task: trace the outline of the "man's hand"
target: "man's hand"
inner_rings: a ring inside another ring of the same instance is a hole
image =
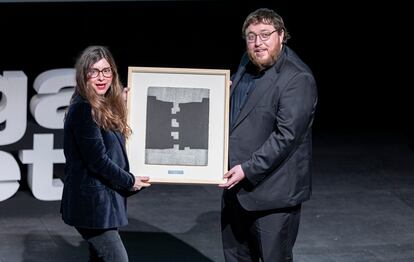
[[[227,178],[227,182],[223,184],[219,184],[219,187],[226,189],[230,189],[231,188],[241,181],[241,180],[245,178],[245,176],[244,172],[241,167],[241,165],[236,165],[225,174],[224,173],[224,178]]]

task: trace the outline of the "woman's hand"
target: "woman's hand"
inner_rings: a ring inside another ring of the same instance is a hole
[[[140,190],[144,187],[148,187],[152,184],[148,183],[148,182],[150,178],[147,176],[135,176],[135,182],[133,186],[133,190],[136,191]]]
[[[128,93],[130,90],[130,88],[128,87],[124,87],[122,92],[123,96],[125,102],[127,102]]]

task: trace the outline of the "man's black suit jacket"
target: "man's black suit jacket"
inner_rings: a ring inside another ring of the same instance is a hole
[[[311,128],[317,102],[317,93],[316,84],[312,72],[304,62],[288,47],[284,46],[276,63],[259,79],[245,104],[230,128],[229,137],[229,162],[230,168],[240,163],[246,177],[243,181],[223,194],[236,194],[240,203],[245,209],[250,211],[267,210],[295,206],[310,198],[311,190],[311,171],[312,149]],[[245,71],[247,63],[250,63],[246,54],[232,80],[231,95],[233,93]]]

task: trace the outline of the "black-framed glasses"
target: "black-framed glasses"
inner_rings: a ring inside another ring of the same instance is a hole
[[[257,34],[252,32],[248,33],[245,37],[246,41],[250,43],[256,42],[257,37],[259,36],[262,41],[266,41],[270,39],[270,37],[273,33],[277,31],[278,30],[273,30],[275,31],[267,32],[269,31],[264,31]]]
[[[91,68],[88,73],[89,75],[89,77],[94,78],[98,77],[101,72],[102,72],[103,76],[107,78],[112,77],[112,71],[111,67],[106,67],[108,68],[104,68],[101,70],[95,68]]]

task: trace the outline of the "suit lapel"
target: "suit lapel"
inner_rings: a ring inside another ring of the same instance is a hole
[[[256,85],[236,119],[231,131],[240,124],[240,123],[252,110],[262,97],[266,94],[267,90],[273,86],[275,85],[270,84],[271,83],[275,80],[276,75],[270,72],[267,72],[260,80],[255,83]]]
[[[249,60],[247,54],[248,53],[245,53],[242,58],[241,61],[241,63],[237,71],[232,80],[231,88],[230,93],[230,100],[234,93],[235,88],[238,84],[244,74],[246,70],[246,65],[248,64]],[[230,122],[230,128],[229,133],[230,131],[230,134],[233,129]]]
[[[231,89],[230,98],[233,95],[235,88],[243,75],[246,69],[245,67],[240,67],[238,71],[235,76],[235,77],[232,82]]]
[[[255,83],[256,85],[236,119],[232,127],[230,127],[230,134],[248,115],[259,101],[266,93],[269,88],[275,88],[275,83],[283,66],[284,65],[288,50],[289,47],[283,46],[282,52],[275,65],[270,68],[260,80]],[[246,52],[243,57],[241,65],[239,69],[232,85],[232,87],[234,83],[234,87],[232,88],[231,95],[233,95],[234,90],[244,73],[249,60]]]
[[[121,146],[124,156],[124,157],[126,161],[126,170],[130,171],[129,170],[129,163],[126,150],[125,148],[125,144],[124,137],[118,132],[120,131],[113,131],[113,132],[117,138]]]

